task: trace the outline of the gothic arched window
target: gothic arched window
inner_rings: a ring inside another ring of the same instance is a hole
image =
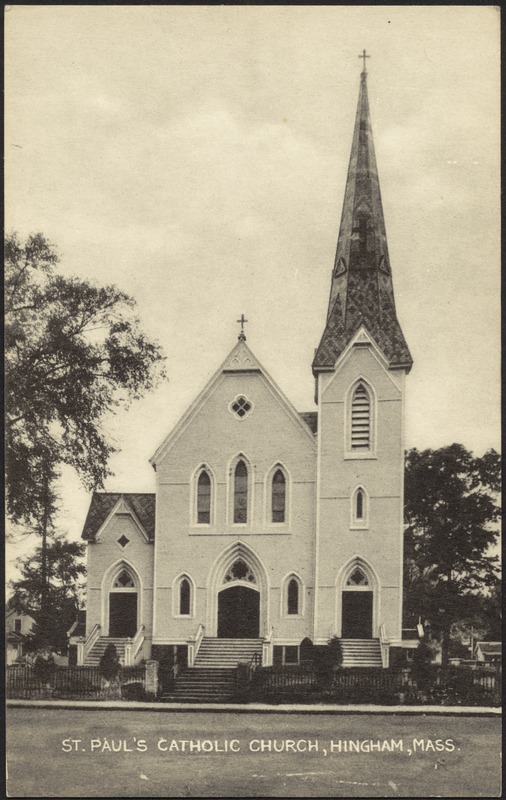
[[[197,485],[197,520],[198,524],[210,524],[211,518],[211,480],[208,473],[205,469],[199,474]]]
[[[179,615],[190,615],[191,609],[191,588],[189,580],[187,578],[183,578],[180,583],[179,590]]]
[[[355,514],[357,520],[363,520],[364,516],[364,496],[363,492],[360,488],[356,493],[356,497]]]
[[[235,467],[234,476],[234,502],[233,519],[234,523],[247,523],[248,491],[248,471],[244,460],[239,460]]]
[[[290,615],[297,615],[299,612],[299,585],[296,579],[292,578],[288,583],[287,594],[287,613]]]
[[[286,504],[286,479],[281,469],[277,469],[272,479],[272,522],[277,523],[281,523],[285,522]]]

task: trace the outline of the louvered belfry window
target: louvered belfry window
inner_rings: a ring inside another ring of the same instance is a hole
[[[246,464],[241,459],[235,467],[234,480],[234,523],[247,523],[248,486],[248,474]]]
[[[197,520],[198,524],[210,524],[211,498],[211,481],[207,472],[203,470],[198,478],[197,497]]]
[[[351,418],[351,446],[352,450],[366,450],[370,449],[371,439],[371,417],[370,398],[368,392],[363,384],[359,384],[354,392],[352,401]]]

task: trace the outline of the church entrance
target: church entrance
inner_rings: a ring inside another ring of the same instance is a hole
[[[373,591],[343,591],[342,596],[342,639],[367,639],[372,638],[373,596]]]
[[[137,592],[110,592],[109,599],[109,636],[119,638],[134,637],[137,629]]]
[[[259,638],[259,630],[260,593],[256,590],[246,586],[237,585],[226,589],[221,590],[218,595],[218,630],[217,634],[219,638]]]

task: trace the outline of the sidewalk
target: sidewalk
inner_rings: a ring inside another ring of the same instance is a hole
[[[436,706],[432,705],[422,706],[336,705],[283,704],[277,705],[259,703],[243,704],[145,702],[114,700],[107,701],[85,700],[40,700],[6,699],[7,707],[45,708],[83,710],[100,710],[111,709],[129,711],[177,712],[248,713],[289,714],[335,714],[340,715],[367,714],[423,716],[431,715],[440,716],[500,716],[503,710],[498,707],[454,706]]]

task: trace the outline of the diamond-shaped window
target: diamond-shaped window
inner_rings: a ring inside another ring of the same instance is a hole
[[[241,419],[245,417],[253,409],[252,403],[243,396],[239,396],[231,405],[230,407],[234,414]]]
[[[119,545],[123,548],[128,544],[130,540],[124,534],[117,540]]]

